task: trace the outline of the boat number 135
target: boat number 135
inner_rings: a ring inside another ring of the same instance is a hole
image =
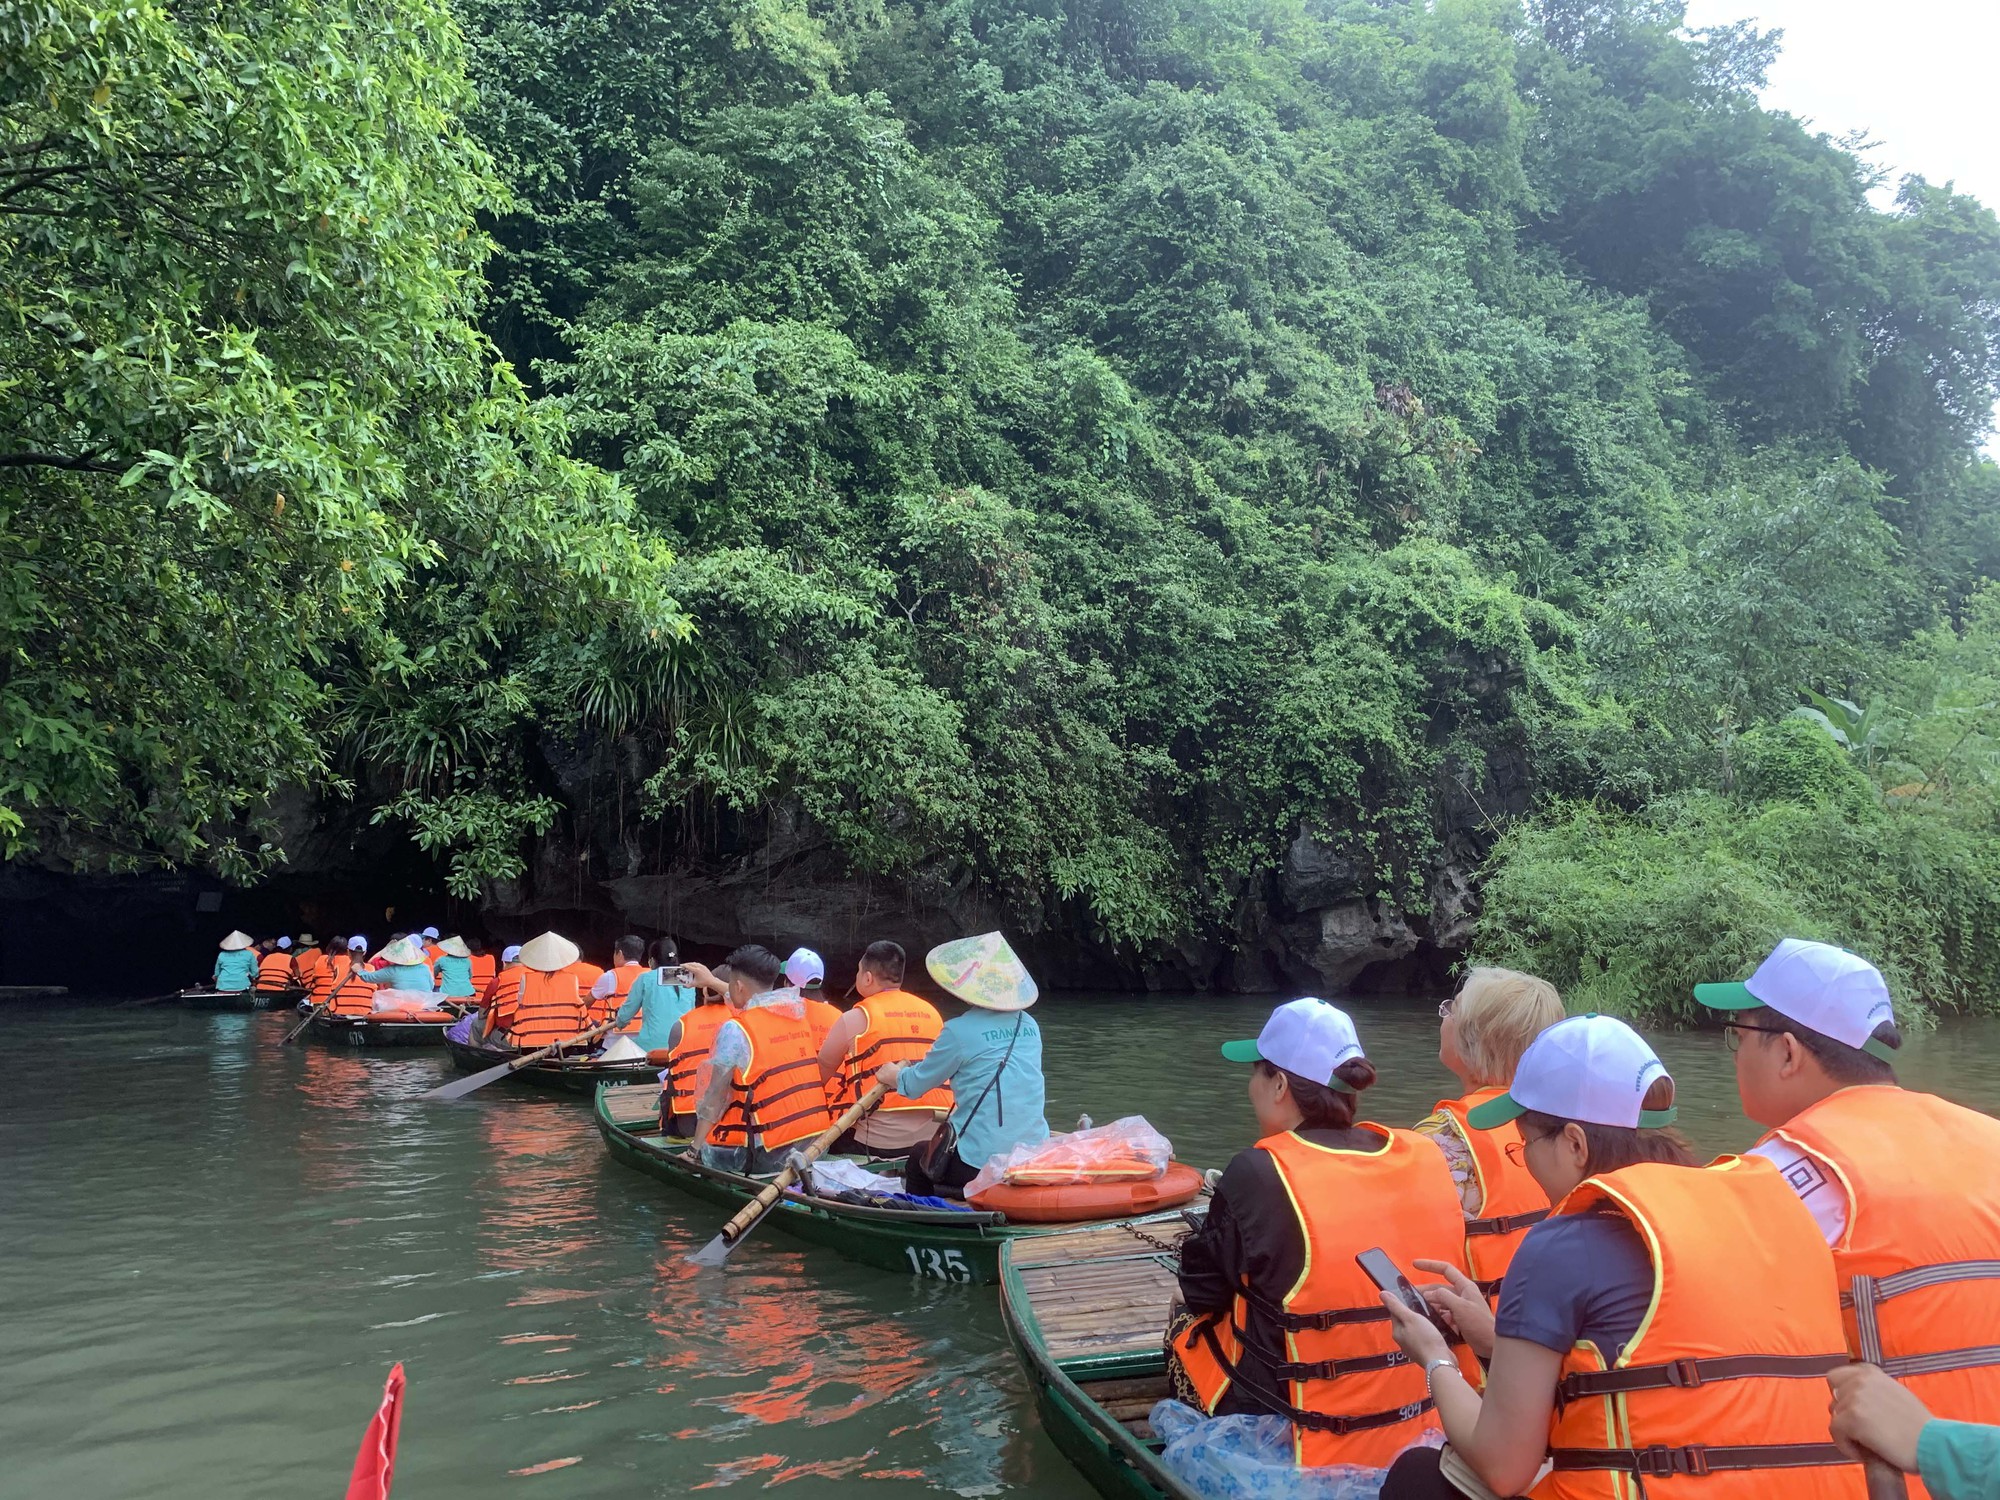
[[[914,1273],[928,1278],[968,1284],[974,1280],[973,1273],[964,1261],[960,1251],[928,1247],[906,1246],[905,1253]]]

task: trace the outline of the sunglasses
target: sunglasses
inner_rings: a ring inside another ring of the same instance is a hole
[[[1739,1052],[1743,1044],[1741,1032],[1756,1032],[1764,1034],[1785,1035],[1790,1028],[1760,1025],[1744,1022],[1731,1022],[1724,1025],[1725,1046],[1730,1053]]]
[[[1455,1004],[1456,996],[1444,998],[1438,1005],[1437,1012],[1440,1019],[1448,1018]]]

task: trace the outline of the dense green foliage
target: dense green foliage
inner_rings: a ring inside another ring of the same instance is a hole
[[[663,548],[632,530],[630,508],[603,475],[565,457],[558,424],[535,410],[473,322],[487,245],[474,220],[501,192],[459,121],[469,99],[450,16],[430,3],[273,0],[189,12],[55,0],[0,6],[5,123],[0,134],[0,435],[0,841],[92,865],[199,860],[241,878],[271,865],[268,801],[289,783],[339,787],[341,772],[457,855],[457,886],[518,868],[520,832],[549,816],[525,791],[509,747],[562,674],[554,664],[596,633],[677,640],[685,623],[662,593]]]
[[[63,657],[55,578],[177,569],[159,628],[202,629],[211,659],[171,683],[174,711],[227,723],[187,774],[208,796],[147,844],[180,858],[281,781],[335,767],[476,886],[556,814],[549,756],[616,767],[623,795],[596,842],[629,850],[664,822],[684,852],[787,810],[856,869],[979,894],[1021,922],[1145,954],[1247,930],[1301,831],[1357,875],[1350,891],[1436,921],[1440,870],[1494,849],[1480,944],[1607,1006],[1672,1009],[1685,977],[1737,969],[1776,931],[1821,931],[1879,951],[1927,1003],[1962,1003],[1985,987],[1993,816],[1982,699],[2000,475],[1978,455],[2000,376],[2000,229],[1986,208],[1915,178],[1880,212],[1865,162],[1754,101],[1772,44],[1748,27],[1688,34],[1671,0],[997,0],[460,0],[457,34],[428,3],[259,0],[259,25],[120,11],[132,78],[53,36],[8,67],[10,161],[45,135],[93,169],[0,194],[0,224],[41,272],[8,282],[9,310],[96,319],[89,341],[26,342],[0,398],[40,447],[101,466],[7,470],[5,528],[36,543],[0,604],[8,655],[0,807],[59,807],[119,828],[158,803],[128,732],[134,658],[105,615],[136,609],[92,576],[91,660]],[[92,256],[130,255],[137,237],[175,258],[120,271],[158,296],[104,300]],[[529,403],[467,324],[484,273],[483,328],[540,399]],[[155,190],[143,175],[205,151],[219,129],[216,164]],[[183,249],[151,214],[162,197],[208,227]],[[253,398],[219,352],[250,341],[267,390]],[[10,205],[76,201],[86,212],[24,219]]]

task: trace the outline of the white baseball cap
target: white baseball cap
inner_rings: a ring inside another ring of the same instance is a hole
[[[1670,1076],[1649,1044],[1622,1020],[1594,1014],[1568,1018],[1540,1033],[1521,1056],[1509,1092],[1469,1111],[1467,1121],[1477,1129],[1491,1129],[1532,1110],[1565,1120],[1626,1128],[1657,1127],[1672,1123],[1676,1108],[1653,1111],[1643,1109],[1645,1094],[1658,1079]]]
[[[505,964],[512,964],[518,959],[521,952],[521,945],[508,945],[502,950],[501,961]]]
[[[1846,950],[1821,942],[1789,938],[1782,940],[1746,982],[1696,985],[1692,994],[1702,1004],[1714,1010],[1733,1011],[1763,1007],[1848,1046],[1860,1048],[1888,1061],[1893,1050],[1870,1040],[1877,1027],[1895,1016],[1885,979],[1870,962]]]
[[[360,935],[354,935],[349,938],[348,945],[349,951],[367,951],[368,943],[365,937]]]
[[[822,957],[809,948],[799,947],[787,958],[783,966],[784,976],[792,987],[801,988],[824,981],[825,967]]]
[[[440,929],[434,926],[428,926],[422,929],[422,936],[435,940],[440,937]]]
[[[288,950],[292,945],[292,939],[288,936],[280,936],[276,941],[276,946],[282,950]]]
[[[1313,1082],[1351,1093],[1355,1091],[1333,1076],[1341,1064],[1364,1055],[1351,1019],[1341,1010],[1319,998],[1306,997],[1276,1007],[1256,1039],[1225,1042],[1220,1050],[1227,1060],[1247,1063],[1261,1060]]]

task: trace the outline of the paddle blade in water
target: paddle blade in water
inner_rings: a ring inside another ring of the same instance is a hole
[[[458,1099],[507,1075],[513,1068],[512,1062],[504,1063],[476,1074],[449,1082],[421,1095],[420,1099],[430,1101],[449,1101]]]
[[[734,1247],[734,1242],[730,1241],[725,1234],[718,1233],[704,1248],[686,1257],[690,1263],[703,1267],[717,1267],[723,1264]]]

